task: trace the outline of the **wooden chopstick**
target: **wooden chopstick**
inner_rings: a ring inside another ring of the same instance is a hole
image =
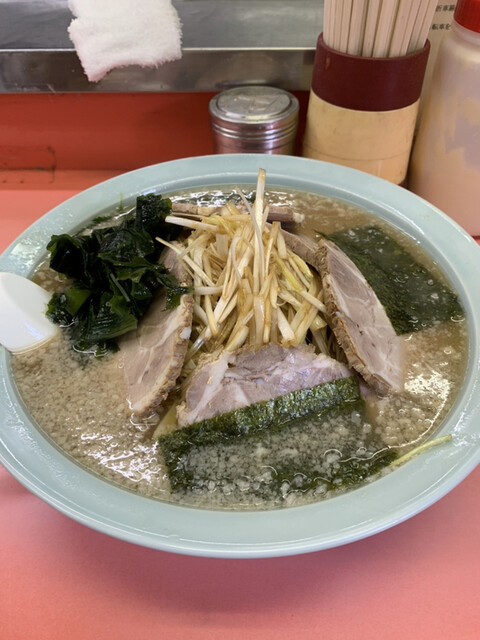
[[[332,0],[324,0],[323,26],[323,37],[324,41],[329,47],[333,48],[334,40],[333,31],[334,20],[333,22],[334,14],[332,4]]]
[[[387,57],[389,49],[398,6],[398,0],[383,0],[378,21],[373,50],[373,57]]]
[[[368,0],[353,0],[350,29],[349,30],[349,38],[347,52],[352,55],[361,55],[363,44],[366,18],[367,14]]]
[[[378,17],[379,19],[380,0],[368,0],[368,4],[367,11],[364,34],[362,49],[362,55],[370,58],[373,54],[373,49],[377,27]]]
[[[334,27],[333,34],[334,48],[339,51],[341,51],[340,45],[341,43],[341,31],[344,0],[335,0],[334,5]]]
[[[352,0],[343,0],[343,4],[342,11],[340,33],[339,46],[339,50],[343,52],[348,52],[348,47],[350,32],[351,21],[352,7]]]

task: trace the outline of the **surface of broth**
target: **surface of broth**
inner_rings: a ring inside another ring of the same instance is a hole
[[[74,353],[65,334],[35,351],[12,358],[12,366],[17,386],[31,414],[45,434],[76,462],[107,480],[151,498],[209,508],[236,509],[258,509],[311,502],[331,495],[331,490],[323,485],[314,491],[304,491],[293,485],[282,487],[282,498],[274,500],[251,487],[264,486],[275,471],[261,464],[267,446],[278,458],[304,454],[302,448],[317,452],[325,468],[336,463],[336,454],[348,440],[349,446],[364,451],[380,440],[383,446],[395,447],[402,453],[419,444],[435,431],[452,406],[464,375],[468,354],[466,321],[457,319],[405,336],[407,368],[404,393],[369,402],[368,420],[353,414],[336,419],[319,431],[311,421],[306,421],[302,432],[291,436],[297,438],[288,443],[283,436],[272,434],[268,441],[225,445],[215,453],[215,469],[212,465],[212,457],[197,453],[195,463],[211,479],[196,491],[180,495],[171,492],[157,444],[151,439],[159,419],[137,420],[129,410],[125,399],[123,375],[118,365],[118,353],[99,359],[87,359]],[[313,236],[317,230],[329,233],[373,222],[383,228],[437,276],[441,275],[430,259],[406,236],[351,204],[318,195],[269,190],[270,201],[292,205],[307,217],[300,230]],[[214,204],[224,201],[223,189],[210,189],[187,196],[200,204]],[[43,265],[35,276],[36,281],[52,290],[59,288],[58,279]],[[236,480],[226,481],[224,471],[234,464],[240,475]],[[176,194],[172,199],[183,199],[186,195]]]

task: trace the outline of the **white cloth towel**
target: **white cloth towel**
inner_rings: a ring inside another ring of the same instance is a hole
[[[68,31],[88,80],[95,82],[100,80],[106,73],[114,68],[135,65],[153,67],[181,58],[181,25],[177,12],[169,0],[69,0],[69,7],[75,17],[70,24]]]

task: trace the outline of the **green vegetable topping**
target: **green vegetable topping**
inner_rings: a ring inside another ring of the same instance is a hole
[[[290,492],[323,492],[356,485],[391,462],[397,456],[374,433],[365,417],[365,407],[359,393],[357,382],[353,377],[321,384],[313,388],[295,391],[266,402],[257,403],[192,425],[160,437],[158,442],[165,461],[172,490],[176,492],[195,493],[218,491],[236,491],[276,502],[283,501]],[[332,435],[337,430],[343,431],[339,440],[347,441],[341,451],[332,449]],[[368,446],[359,447],[359,442],[368,442]]]
[[[72,280],[71,286],[61,293],[54,294],[49,302],[47,314],[53,322],[68,328],[75,350],[83,352],[92,352],[99,355],[116,348],[115,339],[136,327],[139,319],[145,314],[157,290],[161,287],[167,288],[167,306],[171,308],[177,305],[182,294],[187,292],[189,288],[181,287],[174,276],[158,261],[162,248],[155,238],[159,236],[167,240],[174,240],[182,230],[164,221],[171,208],[170,200],[154,194],[137,197],[135,211],[125,216],[120,223],[113,221],[111,225],[98,227],[87,233],[53,235],[46,248],[50,251],[50,268]]]
[[[444,284],[439,281],[428,269],[419,263],[402,247],[382,230],[373,226],[364,226],[331,234],[326,236],[340,247],[357,266],[373,289],[384,308],[397,334],[402,334],[421,330],[452,318],[463,317],[464,313],[456,295]]]

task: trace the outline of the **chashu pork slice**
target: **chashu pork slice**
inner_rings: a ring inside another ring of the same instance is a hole
[[[383,306],[361,272],[347,255],[332,242],[322,239],[319,244],[321,253],[320,270],[322,278],[325,304],[333,332],[344,351],[350,366],[355,369],[374,390],[383,395],[403,389],[404,380],[404,348],[403,340],[397,336]]]
[[[243,349],[235,353],[222,352],[219,357],[206,357],[200,362],[192,376],[183,403],[177,407],[177,422],[179,426],[184,426],[262,401],[266,401],[294,391],[313,387],[322,383],[351,376],[352,372],[347,366],[325,355],[318,355],[308,347],[292,347],[286,348],[273,344],[269,344],[256,351],[252,349]]]
[[[127,399],[131,410],[140,416],[147,415],[159,407],[175,384],[183,366],[192,326],[193,304],[193,294],[185,294],[181,296],[179,305],[172,309],[166,309],[166,294],[162,291],[153,301],[137,328],[125,335],[121,342],[120,364],[123,368],[127,389]],[[184,266],[183,262],[172,249],[166,249],[162,255],[162,262],[177,279],[181,285],[191,285],[191,279]]]
[[[320,265],[321,255],[319,246],[316,240],[310,237],[300,233],[292,233],[282,228],[282,232],[285,242],[288,247],[308,264],[313,267],[318,271],[320,271]]]

